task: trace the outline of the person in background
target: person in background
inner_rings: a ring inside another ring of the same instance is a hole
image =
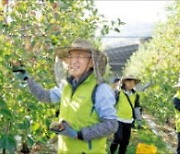
[[[101,52],[93,47],[93,45],[89,41],[81,39],[77,39],[72,43],[70,47],[60,49],[56,54],[57,60],[58,61],[63,59],[62,53],[67,53],[67,79],[65,83],[62,88],[58,88],[50,90],[45,90],[30,77],[25,70],[23,71],[14,70],[14,73],[18,73],[18,75],[22,75],[22,79],[27,81],[30,90],[32,94],[38,98],[38,100],[41,100],[45,102],[60,102],[60,109],[59,122],[53,122],[49,128],[57,134],[58,134],[58,153],[107,153],[106,140],[107,136],[111,135],[117,131],[118,125],[116,113],[114,106],[116,101],[112,89],[104,82],[103,77],[105,72],[105,68],[107,63],[107,59],[105,55]]]
[[[119,90],[118,98],[117,102],[115,107],[116,107],[118,119],[119,126],[117,131],[114,135],[114,138],[111,144],[110,149],[111,153],[114,154],[118,148],[118,153],[121,154],[125,154],[130,139],[131,131],[132,124],[135,118],[139,121],[141,120],[140,108],[139,103],[139,96],[134,89],[135,85],[139,83],[140,81],[140,80],[131,75],[129,75],[122,78],[121,81],[122,86],[120,92]],[[119,145],[119,149],[118,147]]]
[[[111,86],[117,96],[118,91],[119,93],[120,87],[120,79],[121,78],[117,77],[113,80],[112,86]]]
[[[173,98],[173,102],[175,109],[175,113],[176,125],[177,139],[178,139],[177,150],[176,149],[177,153],[178,154],[180,154],[180,76],[177,84],[172,87],[175,88],[176,88],[176,93],[174,97]]]

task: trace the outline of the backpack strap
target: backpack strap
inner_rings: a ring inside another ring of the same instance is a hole
[[[92,115],[93,111],[94,113],[95,107],[95,97],[97,89],[99,85],[100,84],[96,84],[93,90],[92,95],[92,102],[93,104],[90,115]],[[120,92],[118,89],[116,92],[115,90],[115,97],[116,101],[115,106],[117,105],[119,100]]]
[[[95,108],[95,97],[97,89],[97,88],[99,85],[100,84],[96,84],[93,90],[91,98],[92,98],[92,102],[93,104],[90,114],[91,116],[93,112],[94,112]]]
[[[133,117],[135,120],[135,115],[134,108],[130,99],[128,95],[124,92],[125,95],[130,105],[132,110]],[[137,95],[136,96],[137,98]]]
[[[117,105],[120,97],[120,90],[116,90],[115,93],[115,97],[116,101],[115,106]]]

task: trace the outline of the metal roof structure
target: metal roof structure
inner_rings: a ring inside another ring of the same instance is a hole
[[[126,44],[127,45],[117,47],[117,46],[113,48],[113,47],[106,49],[105,52],[107,54],[109,61],[110,67],[111,65],[111,70],[114,74],[118,74],[120,75],[122,74],[122,70],[125,65],[127,61],[133,53],[137,51],[139,47],[139,45],[147,41],[150,41],[148,40],[152,38],[151,37],[147,37],[147,38],[140,39],[138,42],[136,41]]]
[[[106,50],[105,51],[108,57],[110,66],[111,66],[111,71],[112,71],[116,74],[121,74],[122,69],[129,58],[133,53],[134,52],[138,49],[139,45],[140,44],[131,44],[133,45],[128,45],[126,46],[113,48]]]

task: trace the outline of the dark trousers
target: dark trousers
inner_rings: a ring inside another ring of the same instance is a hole
[[[177,145],[177,154],[180,154],[180,132],[178,132],[177,135],[178,144]]]
[[[119,145],[119,149],[118,154],[125,154],[127,147],[129,143],[131,132],[131,124],[124,123],[119,121],[118,124],[119,122],[119,126],[117,131],[114,135],[114,139],[110,147],[111,154],[114,154],[118,147]]]

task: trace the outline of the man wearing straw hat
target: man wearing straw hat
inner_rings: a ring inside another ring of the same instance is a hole
[[[135,85],[136,85],[141,81],[132,75],[129,75],[127,76],[122,77],[121,82],[122,85],[118,95],[118,99],[116,105],[118,120],[119,126],[117,131],[114,135],[114,139],[110,147],[110,150],[112,154],[114,154],[118,148],[118,152],[120,154],[125,154],[127,147],[129,143],[131,133],[131,129],[134,118],[136,118],[139,122],[141,119],[140,109],[139,102],[139,96],[134,89]],[[119,150],[118,147],[118,145],[119,146]]]
[[[58,136],[58,153],[68,153],[66,154],[75,153],[106,153],[106,137],[112,133],[116,132],[118,125],[117,121],[116,112],[114,106],[116,100],[112,90],[103,80],[103,76],[105,72],[105,69],[107,62],[106,56],[101,52],[95,49],[89,41],[81,39],[76,39],[69,48],[65,48],[59,49],[56,53],[56,62],[57,64],[63,61],[64,55],[66,55],[66,62],[68,66],[66,74],[67,74],[67,81],[62,88],[59,93],[54,91],[44,93],[41,87],[41,91],[43,96],[52,98],[54,99],[46,99],[48,100],[57,102],[57,98],[61,101],[60,110],[59,122],[55,122],[51,124],[50,129],[55,132]],[[23,79],[26,79],[29,85],[31,92],[36,96],[38,89],[35,82],[28,76],[24,76]],[[19,73],[17,69],[15,73]],[[34,84],[33,86],[29,84]],[[58,71],[55,72],[58,74]],[[59,65],[57,65],[57,69]]]
[[[176,129],[178,141],[177,150],[177,154],[180,154],[180,78],[179,76],[179,80],[177,84],[172,87],[175,88],[176,88],[176,93],[174,97],[173,96],[173,101],[175,109],[175,113],[176,125]]]

